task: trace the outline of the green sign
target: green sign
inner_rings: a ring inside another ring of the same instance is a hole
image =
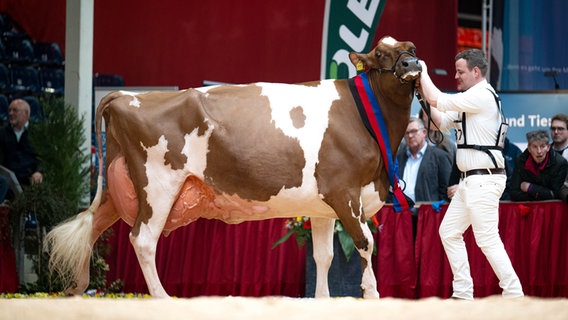
[[[326,0],[323,34],[322,39],[322,54],[321,79],[330,79],[351,78],[357,74],[356,68],[351,63],[349,57],[349,53],[353,51],[363,53],[370,51],[376,28],[384,7],[386,0]]]

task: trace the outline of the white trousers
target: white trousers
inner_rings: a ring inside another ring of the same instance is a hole
[[[499,204],[499,199],[504,190],[506,182],[506,175],[501,174],[489,175],[472,175],[461,180],[457,191],[452,199],[440,226],[439,233],[453,273],[453,297],[462,299],[473,300],[473,281],[471,275],[465,243],[462,236],[465,230],[471,225],[473,230],[476,242],[488,260],[499,281],[499,285],[503,290],[502,295],[509,298],[520,297],[524,295],[519,279],[513,268],[498,232]]]

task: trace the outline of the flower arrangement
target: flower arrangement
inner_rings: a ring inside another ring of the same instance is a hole
[[[309,217],[301,216],[300,216],[286,220],[285,227],[286,234],[273,244],[273,248],[288,240],[294,234],[298,245],[300,248],[305,244],[308,239],[311,239],[311,221]],[[347,261],[349,261],[355,249],[354,243],[351,237],[344,228],[340,220],[336,220],[335,225],[334,232],[337,236],[343,252]],[[375,215],[367,220],[367,223],[371,231],[375,233],[380,229],[379,222]],[[373,254],[375,254],[376,246],[373,250]]]

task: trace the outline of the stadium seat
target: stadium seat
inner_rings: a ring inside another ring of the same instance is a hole
[[[39,101],[36,97],[32,96],[24,96],[20,98],[24,100],[30,105],[30,121],[35,122],[39,121],[44,115],[42,107]]]
[[[34,45],[35,62],[41,66],[60,67],[64,66],[64,59],[59,45],[55,42],[35,42]]]
[[[113,87],[124,86],[124,82],[122,76],[121,76],[117,74],[100,74],[96,73],[94,79],[94,86],[109,87]]]
[[[6,123],[8,120],[8,115],[9,111],[8,110],[9,104],[8,99],[5,95],[1,94],[0,95],[0,123]]]
[[[62,69],[46,68],[42,68],[39,72],[41,91],[45,93],[53,94],[57,96],[60,96],[64,94],[64,78],[65,74]]]
[[[32,95],[41,93],[40,88],[38,71],[34,67],[28,66],[13,65],[10,67],[11,77],[11,92],[18,96],[25,95]]]
[[[34,50],[33,45],[30,39],[28,39],[26,35],[16,34],[11,35],[3,37],[3,42],[5,46],[6,61],[17,64],[31,64],[35,62]]]
[[[10,72],[7,66],[3,64],[0,64],[0,93],[6,93],[10,92],[11,88],[11,77]]]

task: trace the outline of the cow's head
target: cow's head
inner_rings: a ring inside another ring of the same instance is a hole
[[[392,73],[402,82],[408,82],[417,79],[422,69],[415,52],[416,48],[412,42],[406,41],[400,42],[389,36],[385,36],[379,41],[377,46],[368,54],[364,54],[352,52],[349,56],[351,61],[360,71],[362,66],[366,70],[375,70],[381,73]]]

